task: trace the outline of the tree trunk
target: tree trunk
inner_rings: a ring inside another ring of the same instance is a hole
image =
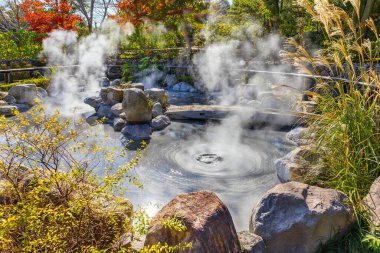
[[[279,29],[280,23],[280,8],[279,4],[280,4],[279,0],[273,0],[273,5],[272,14],[273,12],[272,22],[273,26],[272,27],[272,31],[273,33],[277,33]]]

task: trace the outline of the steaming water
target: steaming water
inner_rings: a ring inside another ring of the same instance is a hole
[[[223,137],[216,138],[215,133],[218,133],[220,125],[216,124],[208,124],[197,122],[188,123],[182,122],[174,122],[163,131],[153,133],[151,142],[148,146],[143,158],[132,173],[141,180],[144,185],[144,190],[130,187],[126,195],[135,205],[148,206],[148,212],[152,215],[159,209],[154,204],[164,205],[174,197],[180,193],[204,190],[214,191],[228,207],[238,230],[247,230],[250,212],[263,194],[272,187],[279,183],[274,167],[274,160],[284,155],[291,150],[290,144],[285,141],[285,132],[265,130],[246,131],[242,133],[241,144],[237,147],[226,142]],[[94,127],[105,134],[110,135],[111,140],[117,148],[123,148],[120,142],[120,133],[115,133],[111,127],[105,125]],[[115,161],[120,164],[127,162],[127,158]],[[135,153],[131,152],[131,156]]]

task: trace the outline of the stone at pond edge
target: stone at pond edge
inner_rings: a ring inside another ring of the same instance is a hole
[[[84,99],[84,103],[92,107],[96,110],[98,109],[102,101],[103,100],[99,97],[95,96],[91,97],[88,97]]]
[[[119,118],[115,118],[113,122],[113,125],[114,131],[118,132],[122,131],[122,130],[126,125],[127,122],[123,119]]]
[[[370,189],[368,194],[367,195],[364,199],[364,203],[369,213],[370,218],[373,223],[374,226],[380,226],[380,177],[375,180]]]
[[[37,94],[37,88],[35,84],[24,84],[20,85],[12,86],[9,90],[9,95],[13,96],[16,100],[17,103],[24,104],[32,105],[36,104]]]
[[[124,136],[133,140],[139,140],[150,139],[151,132],[151,128],[149,124],[138,124],[130,125],[132,124],[127,124],[121,131]]]
[[[152,112],[152,118],[156,118],[158,116],[163,114],[163,109],[161,104],[160,103],[156,103],[153,105]]]
[[[100,96],[104,104],[113,106],[114,105],[123,101],[123,91],[124,90],[113,87],[110,87],[106,88],[101,88],[100,92]]]
[[[110,86],[117,86],[121,84],[121,80],[120,79],[116,79],[110,82]]]
[[[112,111],[111,112],[111,107],[110,105],[100,104],[100,105],[97,111],[97,116],[100,118],[106,117],[108,119],[112,119],[114,117]]]
[[[119,115],[123,112],[122,103],[118,103],[111,107],[111,110],[113,114],[115,117],[119,117]]]
[[[144,84],[142,83],[133,83],[131,84],[132,88],[136,88],[141,90],[144,91]]]
[[[214,193],[206,191],[181,194],[176,197],[160,210],[158,214],[154,217],[149,226],[145,242],[145,246],[155,245],[160,242],[173,246],[182,243],[192,243],[192,248],[183,252],[196,253],[202,253],[227,252],[234,253],[241,252],[240,244],[238,238],[231,216],[227,208],[218,197]],[[187,228],[187,230],[181,232],[165,227],[163,221],[176,216],[182,220]]]
[[[266,248],[265,244],[263,240],[260,236],[254,234],[247,231],[241,231],[243,232],[238,232],[238,237],[241,245],[242,253],[264,253]]]
[[[163,89],[153,88],[145,91],[145,93],[149,99],[150,99],[155,102],[159,102],[162,106],[162,107],[166,107],[168,104],[168,97],[165,90]]]
[[[159,131],[164,129],[171,124],[171,122],[169,118],[167,116],[163,115],[159,115],[151,121],[150,125],[151,125],[153,131]]]
[[[337,235],[345,233],[355,221],[353,210],[347,203],[347,196],[341,192],[331,189],[325,189],[296,182],[291,182],[283,184],[277,185],[266,193],[252,213],[250,224],[250,231],[262,237],[267,247],[267,252],[274,253],[286,253],[290,252],[305,253],[312,253],[316,251],[320,244],[324,244],[330,239]]]
[[[88,123],[91,127],[92,126],[99,124],[97,123],[99,119],[99,117],[95,114],[93,115],[92,115],[86,118],[87,125]]]
[[[296,127],[286,134],[286,137],[288,140],[293,142],[299,146],[307,145],[310,144],[311,140],[310,138],[314,136],[308,132],[309,130],[308,128],[300,127]]]
[[[323,162],[320,158],[318,154],[316,154],[310,146],[302,146],[293,150],[289,153],[283,157],[275,161],[275,166],[279,180],[283,183],[287,182],[292,181],[304,182],[307,176],[314,176],[320,174],[323,170]]]
[[[0,107],[0,116],[3,115],[7,116],[5,117],[10,117],[15,115],[15,111],[19,109],[15,106],[11,105],[3,105],[1,106]]]
[[[48,96],[48,92],[44,89],[40,87],[37,87],[37,94],[40,99],[45,98]]]
[[[13,104],[11,103],[16,103],[16,100],[13,96],[7,95],[2,99],[8,103]]]
[[[124,90],[124,98],[122,103],[124,112],[125,112],[128,123],[146,123],[151,121],[152,117],[152,108],[150,103],[148,99],[142,90],[134,88]]]

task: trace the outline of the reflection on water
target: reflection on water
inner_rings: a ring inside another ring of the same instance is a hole
[[[144,190],[130,187],[126,195],[136,205],[145,205],[153,203],[165,204],[179,193],[203,190],[214,191],[228,207],[233,217],[237,230],[247,230],[250,211],[264,193],[278,183],[274,167],[274,160],[286,154],[292,148],[285,142],[285,133],[271,130],[264,130],[246,131],[235,133],[236,129],[229,129],[230,134],[221,133],[220,125],[214,124],[173,122],[168,128],[160,132],[154,132],[150,143],[143,158],[136,168],[133,173],[144,183]],[[120,133],[113,132],[112,128],[104,125],[95,127],[110,135],[111,140],[117,148],[123,149],[120,139]],[[150,205],[149,211],[152,215],[157,209],[154,205]],[[128,161],[128,157],[117,161],[118,165]]]

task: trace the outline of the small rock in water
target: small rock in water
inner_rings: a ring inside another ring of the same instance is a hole
[[[13,105],[17,107],[17,109],[21,112],[25,112],[29,110],[30,108],[30,106],[26,104],[24,104],[14,103]]]
[[[150,124],[153,130],[153,131],[157,131],[165,129],[165,128],[171,124],[171,122],[169,118],[167,116],[163,115],[159,115],[151,121],[151,124]]]
[[[130,125],[132,124],[127,124],[122,130],[122,134],[127,137],[133,140],[139,140],[150,139],[151,132],[151,128],[149,124],[138,124]]]
[[[0,115],[5,115],[6,117],[10,117],[15,115],[15,111],[19,109],[15,106],[11,105],[3,105],[1,106],[0,107]]]
[[[161,104],[159,103],[155,103],[153,106],[152,113],[152,117],[155,118],[158,116],[163,114],[163,109]]]
[[[117,79],[113,80],[110,84],[110,86],[119,86],[121,84],[121,80],[120,79]]]
[[[101,77],[99,80],[100,86],[103,87],[109,87],[110,85],[110,80],[106,77]]]
[[[126,126],[127,122],[124,120],[120,118],[115,118],[113,122],[114,131],[118,132],[122,131],[122,129]]]
[[[95,114],[86,118],[86,122],[91,126],[97,125],[97,121],[99,120],[98,116]]]
[[[13,96],[16,100],[16,102],[22,104],[35,105],[36,103],[36,99],[38,98],[37,93],[37,86],[34,84],[22,84],[20,85],[12,86],[9,91],[9,95]]]
[[[40,99],[45,98],[49,95],[48,94],[46,90],[40,87],[37,87],[37,90],[38,94],[37,94]]]
[[[263,240],[260,236],[254,234],[247,231],[241,231],[243,232],[238,232],[238,237],[241,245],[242,251],[242,253],[264,253],[266,248],[265,244]]]
[[[114,116],[119,117],[120,114],[123,113],[122,103],[118,103],[111,107],[111,110],[114,115]]]
[[[103,100],[99,97],[93,96],[94,97],[89,97],[84,99],[84,103],[89,105],[97,110],[99,108],[102,101]]]
[[[111,106],[110,105],[106,105],[102,103],[101,105],[100,103],[99,109],[97,111],[97,116],[100,118],[107,117],[105,118],[109,119],[113,118],[113,114],[111,110]]]

